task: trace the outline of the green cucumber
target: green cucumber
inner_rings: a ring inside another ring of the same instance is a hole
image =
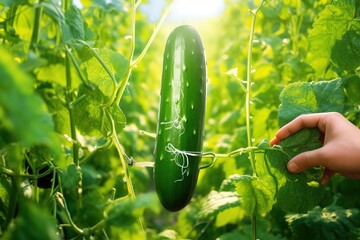
[[[164,52],[161,92],[157,131],[155,150],[155,157],[154,176],[156,192],[164,208],[170,211],[179,211],[187,205],[193,196],[197,182],[202,149],[206,99],[206,85],[207,79],[205,55],[202,42],[200,36],[194,28],[185,24],[174,29],[168,37]]]

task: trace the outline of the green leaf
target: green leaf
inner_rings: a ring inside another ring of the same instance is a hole
[[[104,212],[105,203],[107,200],[101,192],[101,188],[95,188],[88,191],[84,191],[82,199],[83,200],[81,212],[79,218],[79,220],[80,218],[82,223],[86,223],[88,226],[92,226],[99,222],[103,219],[103,210]]]
[[[156,213],[160,211],[160,207],[158,199],[155,193],[153,191],[152,193],[144,194],[138,196],[132,200],[130,199],[122,200],[114,204],[110,205],[106,211],[105,217],[107,225],[114,226],[119,226],[123,227],[130,226],[136,222],[138,218],[142,216],[145,210],[151,210]]]
[[[351,106],[358,105],[360,104],[360,77],[356,75],[352,75],[344,79],[344,83],[343,84],[346,94],[346,101],[348,104],[349,102]]]
[[[124,128],[126,123],[126,118],[123,112],[120,108],[120,107],[114,104],[110,107],[109,111],[111,115],[115,125],[115,128],[117,133],[121,132]]]
[[[323,197],[324,191],[324,187],[320,183],[320,179],[322,175],[322,169],[315,168],[298,174],[293,174],[287,171],[286,164],[291,158],[288,154],[280,151],[267,151],[267,157],[270,161],[271,167],[278,170],[282,177],[278,178],[278,185],[279,189],[276,196],[276,205],[285,211],[298,212],[305,212],[318,204]],[[305,151],[310,149],[307,146],[301,145],[294,145],[293,148],[289,148],[285,150],[292,154],[297,151]]]
[[[128,69],[129,65],[128,60],[124,56],[119,53],[105,49],[97,50],[97,53],[101,59],[100,62],[98,58],[93,57],[84,63],[88,77],[88,79],[96,85],[106,98],[107,101],[114,92],[115,88],[114,83],[118,84],[124,77]],[[107,72],[106,67],[108,70]]]
[[[79,88],[78,98],[84,98],[76,104],[74,108],[75,124],[80,133],[87,136],[98,136],[96,137],[102,136],[103,122],[104,117],[105,119],[105,110],[101,106],[105,98],[101,91],[96,87],[94,91],[85,86],[86,85],[81,84]]]
[[[27,0],[2,0],[1,3],[2,4],[6,6],[10,6],[9,7],[13,5],[17,5],[26,4],[27,2]]]
[[[71,135],[70,130],[70,118],[68,109],[64,106],[63,102],[59,99],[58,95],[52,85],[44,83],[38,89],[38,91],[41,95],[44,100],[45,101],[53,120],[54,124],[55,131],[62,134],[66,134],[69,136]]]
[[[244,235],[242,234],[237,230],[234,231],[225,233],[226,234],[223,234],[217,238],[215,239],[218,240],[236,240],[244,238]]]
[[[4,48],[0,48],[0,53],[1,57],[0,62],[0,74],[1,78],[0,85],[0,120],[5,129],[15,136],[17,140],[27,144],[43,144],[52,145],[53,139],[53,129],[54,127],[51,116],[48,112],[45,104],[42,100],[33,90],[33,80],[21,70],[17,64]]]
[[[296,240],[305,239],[357,239],[356,229],[360,229],[360,213],[359,209],[344,209],[340,207],[336,206],[329,206],[331,207],[324,208],[316,207],[307,213],[305,214],[300,214],[288,215],[286,220],[288,222],[293,235],[292,239]]]
[[[286,86],[280,95],[281,104],[279,107],[279,123],[281,127],[302,114],[333,111],[338,112],[343,112],[344,106],[345,98],[342,86],[344,80],[340,79],[336,79],[331,81],[309,82],[310,83],[304,82],[293,83]]]
[[[51,18],[54,22],[55,23],[59,24],[59,25],[64,22],[65,18],[65,17],[61,9],[62,8],[58,6],[52,2],[46,2],[42,1],[39,3],[39,7],[42,7],[45,14]]]
[[[1,177],[0,180],[0,222],[1,220],[0,226],[1,228],[5,227],[8,209],[9,205],[11,189],[11,184],[10,179],[5,177]]]
[[[220,191],[236,191],[236,188],[234,184],[242,180],[243,176],[238,174],[234,174],[223,180],[223,181],[220,187]]]
[[[114,121],[117,134],[125,127],[126,120],[124,114],[118,106],[114,104],[108,108],[102,106],[107,103],[115,93],[116,87],[124,77],[128,68],[128,60],[120,54],[107,50],[100,50],[97,54],[99,58],[94,56],[85,62],[86,71],[88,78],[94,85],[95,90],[89,89],[86,85],[80,84],[78,98],[85,98],[76,104],[75,109],[75,117],[76,125],[81,134],[85,135],[98,137],[105,136],[112,130],[112,120]],[[107,113],[108,111],[113,119],[111,119]],[[82,53],[83,58],[86,53]],[[87,53],[92,53],[91,51]]]
[[[309,33],[308,41],[309,43],[309,49],[308,56],[310,65],[319,73],[322,74],[324,73],[330,61],[331,51],[336,41],[341,39],[342,37],[348,29],[354,19],[354,1],[335,1],[335,4],[326,6],[326,8],[319,14],[319,18],[314,22],[313,29]]]
[[[44,81],[51,81],[51,82],[59,84],[61,86],[66,87],[66,83],[65,66],[62,64],[47,64],[45,65],[36,69],[36,74],[37,80]]]
[[[236,184],[236,190],[241,198],[241,206],[249,216],[260,215],[266,213],[270,211],[273,205],[274,199],[274,194],[271,192],[275,190],[270,182],[270,184],[256,177],[249,176],[245,174]]]
[[[41,240],[45,239],[52,240],[57,240],[59,239],[56,233],[57,231],[57,227],[53,217],[44,209],[30,201],[22,199],[19,210],[19,214],[16,218],[10,225],[8,230],[4,234],[2,239],[7,240],[28,240],[26,239]]]
[[[223,191],[219,192],[215,191],[211,191],[207,197],[200,210],[197,216],[199,220],[208,219],[217,216],[219,213],[228,209],[241,206],[240,205],[240,199],[237,193],[236,192],[228,191]]]
[[[72,4],[70,8],[66,10],[65,15],[65,21],[68,26],[71,33],[73,39],[77,39],[84,40],[85,37],[85,33],[83,21],[81,14],[78,8],[77,8],[73,5]]]
[[[343,10],[346,15],[350,17],[354,17],[355,13],[355,4],[356,0],[336,0],[332,2],[333,5]]]
[[[340,40],[336,41],[332,49],[331,55],[331,59],[337,67],[343,70],[350,71],[354,70],[360,66],[360,31],[357,32],[352,30],[346,32]],[[357,21],[358,25],[360,25],[360,21]]]
[[[78,186],[82,176],[81,173],[81,169],[75,166],[75,164],[70,164],[65,170],[61,172],[61,179],[62,187],[65,189],[74,189],[74,187]]]
[[[80,85],[78,97],[79,98],[85,97],[81,101],[76,104],[74,109],[75,121],[76,126],[80,133],[87,136],[101,137],[104,136],[106,137],[108,133],[112,131],[112,120],[114,121],[116,132],[120,133],[125,126],[126,122],[125,116],[121,110],[120,107],[114,104],[107,108],[102,106],[106,98],[101,91],[96,87],[94,91],[83,85]],[[111,116],[111,119],[107,113],[108,111]]]
[[[271,168],[266,161],[270,161],[266,157],[265,153],[256,154],[256,167],[257,177],[253,177],[248,175],[241,175],[235,174],[224,180],[220,188],[221,191],[236,191],[239,196],[241,204],[241,208],[244,209],[247,215],[262,214],[269,212],[272,208],[275,202],[275,198],[279,187],[279,181],[283,186],[284,180],[281,174],[278,170],[274,168],[270,169]]]

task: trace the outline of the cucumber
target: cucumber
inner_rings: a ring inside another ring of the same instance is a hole
[[[205,55],[202,42],[200,36],[194,28],[188,25],[183,25],[174,29],[168,37],[164,52],[160,101],[155,150],[154,155],[155,159],[154,172],[154,177],[156,192],[164,208],[170,211],[179,211],[187,205],[193,196],[197,182],[201,157],[206,100],[206,89],[207,75]]]

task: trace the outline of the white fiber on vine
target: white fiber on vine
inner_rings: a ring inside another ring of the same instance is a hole
[[[170,143],[168,143],[164,150],[174,156],[173,157],[170,161],[174,161],[177,166],[181,169],[182,178],[175,181],[175,182],[182,181],[189,165],[189,160],[188,156],[202,156],[202,153],[200,152],[196,152],[180,150],[176,148]]]

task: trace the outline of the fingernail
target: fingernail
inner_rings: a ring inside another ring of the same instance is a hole
[[[289,161],[287,165],[287,169],[291,172],[295,173],[299,171],[299,167],[298,166],[295,162],[291,161]]]

